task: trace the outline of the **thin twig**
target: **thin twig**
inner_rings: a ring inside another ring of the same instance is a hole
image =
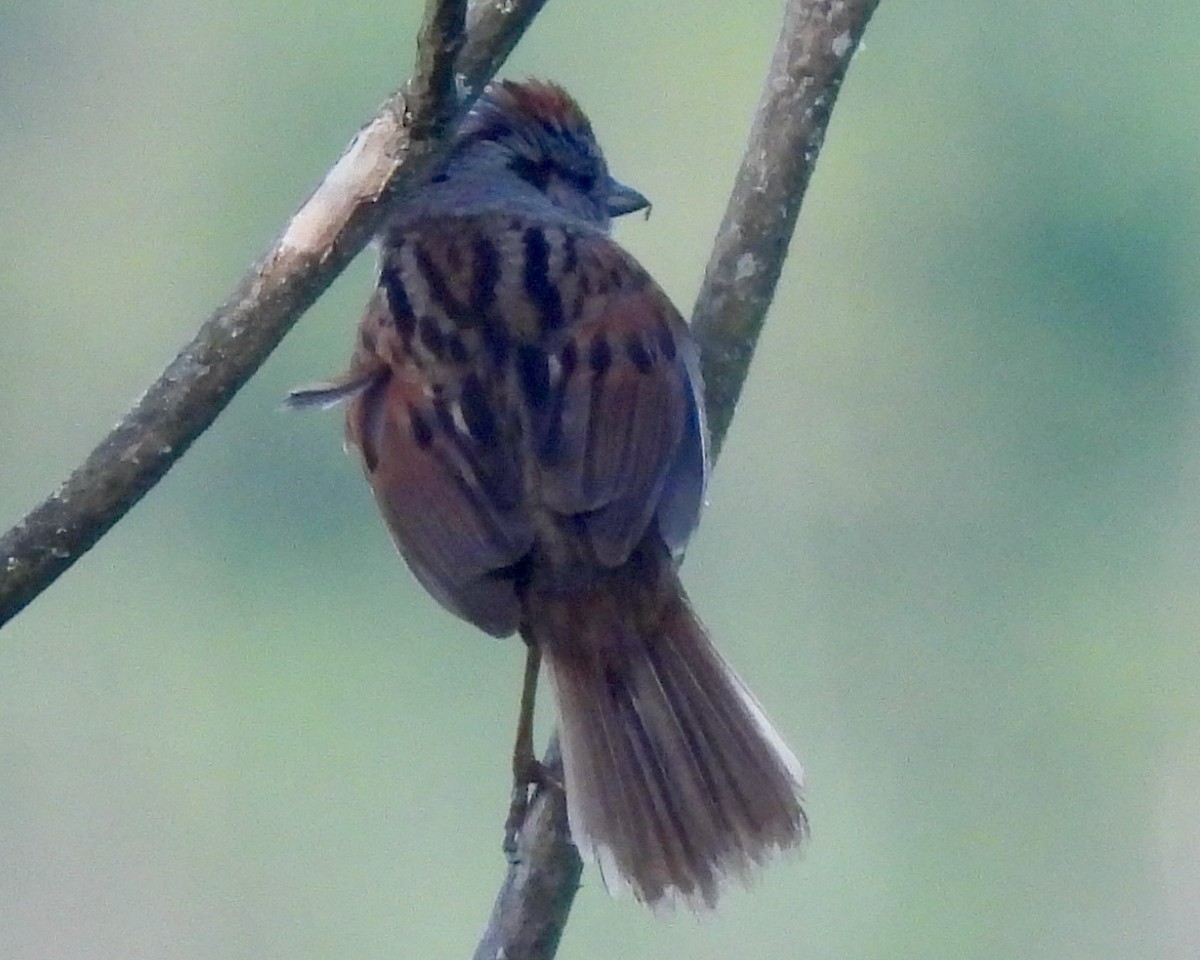
[[[78,559],[163,477],[193,441],[206,429],[298,319],[373,236],[394,197],[425,177],[443,153],[446,137],[515,44],[546,0],[489,0],[473,5],[468,15],[465,46],[461,37],[465,0],[429,0],[413,84],[392,96],[352,143],[273,244],[130,411],[59,489],[0,538],[0,627],[14,616]],[[451,65],[461,46],[456,78]]]
[[[744,156],[693,315],[693,326],[700,344],[706,384],[706,402],[715,450],[724,438],[773,294],[797,217],[843,77],[878,0],[790,0]],[[582,865],[569,837],[565,798],[560,788],[540,788],[530,806],[516,857],[510,866],[474,960],[550,960],[554,955],[578,886]],[[553,740],[545,762],[559,764],[557,742]]]

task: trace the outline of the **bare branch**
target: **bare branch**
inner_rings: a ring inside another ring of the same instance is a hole
[[[693,328],[699,341],[706,384],[706,402],[716,450],[724,439],[781,270],[804,193],[807,188],[843,77],[878,0],[789,0],[780,36],[764,86],[751,134],[693,314]],[[530,807],[516,858],[510,866],[474,960],[548,960],[553,957],[579,882],[582,864],[570,840],[564,794],[555,787],[540,788]],[[556,739],[545,761],[560,764]]]
[[[0,627],[14,616],[81,556],[153,486],[217,416],[297,320],[372,237],[393,198],[424,178],[443,153],[446,136],[515,44],[546,0],[485,0],[472,6],[464,44],[462,26],[465,0],[429,0],[414,79],[406,89],[394,94],[356,138],[282,233],[133,408],[59,489],[0,539]],[[458,77],[464,96],[456,98],[453,56],[461,48]]]
[[[518,958],[525,960],[548,960],[554,956],[578,887],[583,865],[569,835],[565,795],[561,789],[550,788],[539,791],[528,811],[517,849],[493,908],[492,915],[474,954],[474,960],[500,960]],[[558,740],[556,733],[552,738],[542,762],[551,777],[561,782],[563,777]]]
[[[455,77],[457,60],[465,42],[466,0],[427,0],[426,14],[417,41],[417,70],[407,88],[414,103],[427,104],[426,109],[413,112],[410,134],[416,140],[430,139],[450,130],[458,104]]]
[[[723,443],[773,296],[799,212],[845,72],[879,0],[790,0],[746,149],[693,312],[692,323],[701,351],[707,408],[715,455]]]

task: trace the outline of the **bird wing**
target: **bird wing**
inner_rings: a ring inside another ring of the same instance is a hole
[[[413,352],[393,337],[398,321],[387,301],[386,290],[379,291],[360,328],[360,343],[351,369],[375,369],[374,381],[351,398],[347,407],[347,441],[360,452],[364,468],[382,514],[400,552],[422,585],[445,607],[495,636],[504,636],[516,629],[520,611],[511,580],[498,574],[529,552],[533,534],[521,507],[515,463],[495,437],[481,436],[480,424],[463,414],[465,385],[473,381],[437,368],[424,369]]]
[[[566,231],[560,244],[551,235],[551,247],[564,249],[550,282],[559,290],[567,318],[562,336],[549,338],[553,384],[542,421],[535,421],[537,449],[542,464],[540,497],[555,512],[580,517],[598,561],[612,567],[625,561],[657,513],[661,533],[673,549],[682,547],[695,524],[703,495],[706,439],[695,350],[687,325],[667,297],[633,258],[600,231]]]

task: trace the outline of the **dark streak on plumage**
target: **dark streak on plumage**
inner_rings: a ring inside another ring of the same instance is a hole
[[[460,245],[455,239],[450,239],[445,246],[445,260],[447,271],[450,276],[461,276],[464,266],[464,259],[462,249]]]
[[[567,340],[560,354],[561,373],[560,378],[564,383],[570,378],[577,366],[578,362],[578,349],[575,340]]]
[[[524,231],[522,240],[525,252],[523,278],[525,289],[531,301],[539,311],[540,327],[543,334],[563,326],[564,318],[561,296],[558,289],[551,280],[549,262],[550,249],[543,228],[531,227]]]
[[[422,449],[427,449],[433,441],[433,430],[425,416],[415,407],[409,407],[409,414],[411,429],[417,445]]]
[[[421,317],[418,322],[420,340],[436,360],[444,360],[446,351],[445,336],[442,332],[436,320],[432,315],[426,314]]]
[[[591,345],[589,352],[589,365],[594,374],[598,377],[602,377],[611,365],[613,357],[611,348],[606,339],[603,335],[597,335]]]
[[[496,290],[501,274],[499,253],[494,243],[486,236],[478,236],[473,245],[473,265],[471,299],[472,310],[482,322],[486,323],[490,315],[494,303]]]
[[[496,368],[502,368],[506,363],[511,351],[511,343],[508,330],[503,321],[489,315],[484,319],[483,332],[483,343],[489,357]]]
[[[534,161],[519,154],[512,157],[508,163],[508,167],[516,176],[530,184],[540,191],[545,192],[548,186],[552,170],[551,165],[545,161]]]
[[[453,294],[446,277],[425,248],[419,244],[414,244],[414,252],[418,268],[427,286],[431,300],[447,317],[456,320],[460,319],[464,312],[461,304]]]
[[[629,358],[639,373],[647,374],[653,369],[654,359],[652,355],[637,333],[630,333],[626,340],[626,351]]]
[[[385,375],[379,377],[366,389],[362,395],[351,402],[350,417],[356,412],[360,415],[359,430],[360,451],[367,471],[372,474],[378,467],[378,453],[375,448],[375,441],[378,435],[377,423],[383,412],[383,399],[389,378]]]
[[[548,356],[539,348],[531,346],[518,347],[517,360],[518,373],[522,389],[531,406],[535,409],[541,409],[547,401],[550,385]]]
[[[478,443],[484,446],[492,446],[497,442],[499,433],[495,417],[482,383],[476,374],[471,373],[464,378],[461,388],[460,400],[463,417],[469,431]]]
[[[457,334],[450,334],[445,339],[446,350],[451,361],[457,364],[466,364],[470,358],[469,353],[461,337]]]
[[[515,562],[504,567],[488,572],[487,577],[498,580],[511,580],[518,594],[523,593],[528,587],[533,571],[534,558],[531,550]]]
[[[387,304],[392,321],[407,347],[414,332],[415,318],[401,272],[389,257],[382,265],[380,276],[380,284],[384,291]]]
[[[575,234],[569,231],[564,231],[563,258],[563,270],[565,274],[573,274],[578,268],[579,262],[578,257],[577,242]]]
[[[454,437],[458,432],[458,428],[454,418],[452,408],[450,403],[443,394],[435,396],[433,402],[434,413],[439,427],[447,436]]]

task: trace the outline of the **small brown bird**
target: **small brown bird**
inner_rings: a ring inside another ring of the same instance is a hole
[[[726,876],[743,877],[774,850],[796,845],[808,829],[799,798],[803,771],[746,687],[719,655],[689,604],[675,569],[702,505],[709,461],[697,353],[686,323],[644,269],[609,237],[611,218],[649,206],[644,197],[612,179],[588,120],[573,99],[556,85],[532,81],[492,83],[464,123],[448,159],[424,187],[400,207],[380,237],[379,284],[363,318],[349,372],[334,382],[295,391],[288,402],[297,407],[347,402],[347,429],[397,547],[420,582],[445,608],[498,638],[520,632],[530,653],[514,765],[517,780],[510,829],[519,829],[527,786],[540,775],[531,744],[531,714],[539,660],[544,660],[556,695],[571,833],[584,859],[598,861],[609,889],[631,888],[639,901],[713,906]]]

